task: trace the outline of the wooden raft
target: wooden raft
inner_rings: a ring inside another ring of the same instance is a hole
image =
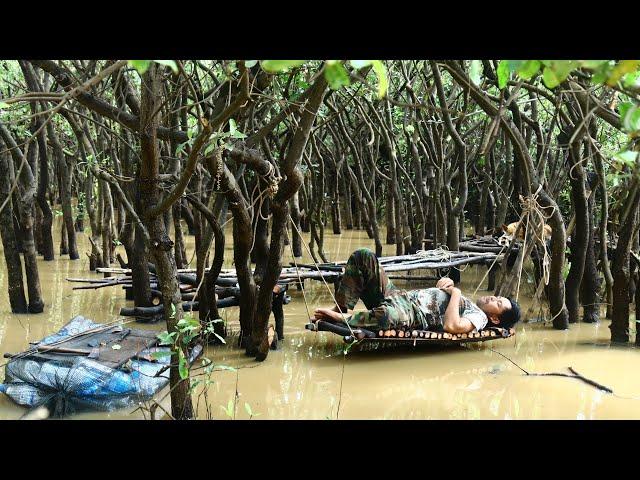
[[[129,360],[138,356],[143,350],[158,345],[157,331],[124,328],[118,325],[114,326],[105,330],[75,337],[49,345],[39,342],[30,349],[17,355],[38,359],[40,361],[64,361],[76,356],[85,356],[108,367],[116,369],[122,366]],[[11,358],[16,355],[5,354],[5,357]]]
[[[505,329],[498,327],[488,327],[479,332],[472,332],[468,334],[452,334],[445,332],[440,332],[411,329],[394,328],[375,332],[361,328],[355,328],[351,330],[343,323],[334,323],[318,320],[317,322],[305,324],[305,328],[312,331],[328,331],[342,336],[345,343],[391,343],[399,345],[436,344],[444,344],[448,345],[464,343],[472,343],[509,338],[515,335],[515,329]]]

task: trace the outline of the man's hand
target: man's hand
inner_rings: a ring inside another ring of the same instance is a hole
[[[442,277],[444,278],[439,279],[436,285],[436,288],[439,288],[444,291],[450,294],[451,296],[452,292],[453,287],[455,289],[453,280],[447,277]]]
[[[441,288],[441,291],[442,290],[452,296],[453,296],[454,292],[456,292],[459,294],[461,294],[461,290],[458,288],[452,285],[449,286],[444,288]]]

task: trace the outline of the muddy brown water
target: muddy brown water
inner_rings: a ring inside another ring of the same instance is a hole
[[[609,320],[603,320],[598,324],[576,324],[566,331],[556,331],[543,322],[519,323],[516,337],[466,346],[407,349],[381,349],[344,354],[345,345],[339,336],[327,332],[315,333],[303,329],[309,318],[302,292],[291,286],[292,302],[285,306],[285,338],[278,351],[271,351],[266,362],[257,363],[235,347],[232,334],[227,346],[206,348],[204,355],[219,367],[209,377],[199,376],[200,384],[195,387],[193,397],[199,418],[227,419],[472,419],[639,419],[640,414],[640,351],[632,347],[609,346]],[[78,234],[80,260],[70,261],[66,255],[51,262],[39,261],[40,276],[46,305],[44,314],[11,315],[8,301],[6,265],[0,266],[0,352],[19,352],[35,341],[58,330],[75,315],[82,315],[99,322],[115,321],[121,307],[128,304],[120,287],[76,291],[66,277],[99,278],[103,275],[88,272],[89,243],[85,235]],[[344,260],[357,247],[374,245],[364,231],[344,231],[341,236],[325,232],[325,250],[331,260]],[[615,395],[608,394],[578,380],[569,378],[529,376],[496,352],[500,352],[529,372],[568,372],[567,367],[613,390]],[[462,293],[473,298],[485,294],[486,278],[475,296],[473,292],[486,272],[484,268],[470,267],[462,273]],[[309,308],[332,305],[331,295],[321,282],[308,281],[304,291]],[[110,413],[97,412],[75,415],[75,419],[142,419],[147,415],[141,410],[129,409]],[[0,419],[17,419],[27,411],[0,393]],[[525,313],[530,303],[531,287],[525,274],[519,300]],[[238,308],[220,310],[232,331],[238,329]],[[402,288],[420,288],[434,285],[430,281],[396,282]],[[229,231],[227,239],[227,266],[231,266],[232,242]],[[151,325],[135,323],[135,328],[164,329],[162,324]],[[290,247],[285,246],[284,265],[293,260]],[[193,252],[193,237],[186,236],[189,258]],[[384,255],[394,255],[395,245],[384,245]],[[56,219],[56,249],[59,241],[60,221]],[[311,262],[307,251],[299,262]],[[159,403],[169,410],[168,398]],[[166,390],[156,397],[165,397]]]

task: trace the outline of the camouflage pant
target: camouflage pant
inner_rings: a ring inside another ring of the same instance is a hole
[[[370,249],[362,248],[353,252],[347,261],[346,268],[336,295],[336,299],[341,308],[353,309],[360,298],[368,309],[372,309],[382,303],[396,288],[389,279],[374,253]]]
[[[413,323],[415,316],[413,306],[409,300],[405,291],[396,288],[389,279],[372,250],[362,248],[357,250],[349,257],[341,283],[336,294],[336,299],[341,308],[353,309],[360,298],[369,311],[355,313],[349,320],[349,325],[363,327],[386,328],[390,326],[409,325]]]

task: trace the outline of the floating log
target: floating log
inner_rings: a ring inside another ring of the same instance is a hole
[[[321,320],[317,320],[316,322],[309,323],[305,325],[305,328],[312,331],[327,331],[347,337],[352,337],[352,331],[347,326],[325,321]],[[375,333],[365,329],[357,328],[359,329],[353,329],[353,333],[362,338],[375,338]]]
[[[343,267],[339,265],[333,264],[328,264],[324,263],[322,264],[318,264],[317,269],[325,271],[339,272],[342,273]],[[289,264],[293,267],[302,268],[307,268],[313,270],[317,268],[313,265],[290,262]]]
[[[122,316],[139,317],[155,317],[164,313],[164,304],[160,304],[155,306],[145,307],[122,307],[119,314]],[[239,299],[232,297],[223,299],[219,299],[216,303],[217,308],[224,308],[239,305]],[[199,311],[199,302],[195,301],[182,302],[182,307],[184,311]]]
[[[403,275],[389,275],[388,278],[392,280],[419,281],[435,281],[439,279],[441,277],[433,276],[425,276]]]

